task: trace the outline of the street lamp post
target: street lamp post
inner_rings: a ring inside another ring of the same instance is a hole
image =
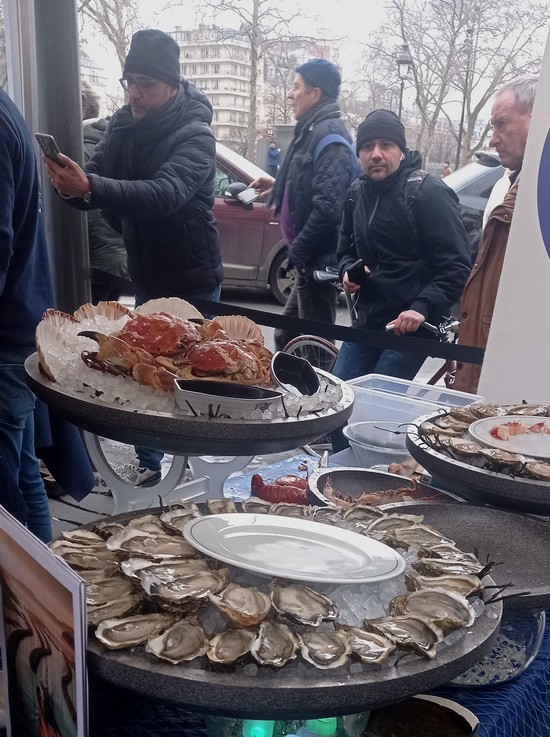
[[[398,74],[401,81],[400,84],[400,90],[398,114],[399,119],[401,119],[402,111],[402,106],[404,87],[405,81],[407,78],[413,63],[408,44],[403,44],[400,51],[397,55]]]
[[[455,170],[460,167],[462,142],[464,133],[464,128],[466,105],[469,92],[470,80],[470,72],[474,27],[467,27],[465,44],[466,56],[466,66],[462,102],[460,119],[457,140],[457,148],[455,160]]]

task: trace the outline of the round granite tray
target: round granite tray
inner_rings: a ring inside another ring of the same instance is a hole
[[[194,711],[244,718],[283,719],[301,719],[357,713],[391,703],[446,683],[478,662],[481,657],[490,651],[497,635],[502,611],[502,603],[494,603],[487,606],[467,635],[450,645],[445,646],[434,660],[408,656],[393,667],[373,667],[370,673],[332,675],[330,670],[310,674],[307,678],[286,674],[284,670],[260,669],[252,676],[237,671],[229,673],[174,666],[155,658],[139,646],[130,651],[110,651],[91,635],[88,642],[88,666],[92,674],[110,683],[150,697],[176,702]],[[144,513],[140,511],[111,517],[113,521],[125,521]],[[147,513],[159,513],[159,509],[150,509]]]
[[[167,413],[140,411],[108,405],[87,396],[80,397],[50,381],[40,371],[37,353],[30,356],[25,363],[28,384],[33,392],[42,400],[79,427],[92,433],[121,442],[155,449],[179,455],[252,455],[285,451],[302,446],[344,424],[351,414],[353,406],[353,391],[347,384],[323,372],[318,372],[331,381],[340,385],[343,393],[342,410],[327,410],[317,414],[311,413],[298,418],[276,419],[269,421],[251,421],[201,417],[183,417]]]
[[[394,504],[392,513],[401,509],[404,513],[423,515],[425,522],[442,533],[450,536],[461,550],[476,552],[480,562],[493,561],[497,564],[489,572],[496,585],[513,584],[502,594],[508,598],[503,601],[504,609],[527,609],[541,611],[550,608],[550,569],[548,565],[548,552],[550,548],[550,523],[531,517],[502,510],[465,504],[438,502]]]
[[[407,433],[406,444],[410,455],[431,474],[434,486],[439,486],[470,501],[540,515],[550,515],[550,483],[517,477],[476,467],[454,459],[431,448],[417,436],[416,429]],[[420,425],[424,422],[431,421],[441,414],[441,410],[421,416],[415,420],[414,425]]]

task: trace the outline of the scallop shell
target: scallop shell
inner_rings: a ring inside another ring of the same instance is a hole
[[[79,321],[83,321],[87,319],[93,320],[100,315],[110,319],[116,320],[123,316],[132,316],[133,312],[129,309],[120,303],[115,301],[101,301],[96,305],[89,303],[84,304],[77,309],[72,315]]]
[[[261,329],[257,324],[247,317],[238,315],[232,315],[230,316],[220,316],[215,318],[216,322],[220,323],[228,335],[230,339],[251,340],[259,340],[263,345],[264,339]]]
[[[68,322],[73,323],[77,323],[80,321],[72,315],[63,312],[52,308],[48,308],[42,315],[42,322],[46,322],[51,324],[57,327],[62,327]]]
[[[136,314],[147,315],[159,312],[164,312],[183,319],[198,318],[204,317],[195,307],[188,302],[180,298],[175,297],[163,298],[149,300],[135,309]]]

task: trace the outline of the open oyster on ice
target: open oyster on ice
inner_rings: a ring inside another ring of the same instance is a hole
[[[298,584],[288,583],[284,581],[272,581],[270,585],[272,606],[276,611],[303,625],[318,626],[324,621],[333,621],[339,616],[339,607],[328,598],[308,587]]]
[[[174,623],[178,619],[177,615],[166,613],[153,613],[144,615],[136,615],[124,618],[115,618],[102,621],[98,626],[95,633],[96,637],[110,649],[120,649],[129,648],[144,643],[149,639],[157,636]]]
[[[271,601],[269,596],[250,586],[244,586],[237,584],[230,584],[218,594],[210,593],[209,598],[214,605],[231,620],[242,627],[249,627],[260,623],[265,619],[271,608]]]
[[[297,656],[298,641],[296,636],[286,624],[264,621],[250,647],[250,651],[255,660],[261,665],[269,665],[277,667],[281,667]]]
[[[256,635],[254,631],[239,628],[225,631],[213,637],[210,641],[210,647],[206,654],[209,660],[213,663],[224,665],[230,665],[250,654],[250,647]]]
[[[160,658],[176,664],[191,660],[205,654],[210,647],[209,641],[201,625],[194,621],[181,619],[174,624],[157,637],[149,639],[145,647],[146,651]]]
[[[339,667],[346,664],[352,649],[348,635],[344,630],[337,631],[309,632],[298,635],[299,646],[303,658],[312,664],[317,668],[325,670]]]
[[[407,595],[396,596],[390,603],[390,612],[395,615],[417,614],[426,617],[445,633],[458,629],[471,626],[475,620],[475,611],[464,596],[450,590],[433,588],[417,590]]]
[[[432,659],[436,656],[438,643],[443,640],[443,632],[426,617],[415,614],[408,614],[403,616],[387,616],[364,621],[364,628],[375,633],[387,638],[401,648],[412,651]]]
[[[386,637],[378,634],[347,625],[337,623],[333,624],[336,630],[347,632],[352,652],[356,654],[363,663],[370,664],[380,664],[385,662],[391,653],[395,651],[396,645]]]

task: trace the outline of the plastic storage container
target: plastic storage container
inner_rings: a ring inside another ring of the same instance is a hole
[[[343,434],[348,440],[357,462],[364,468],[380,465],[386,466],[392,463],[403,463],[410,457],[406,448],[406,427],[401,426],[399,422],[375,421],[350,422],[343,430]]]
[[[348,384],[354,389],[355,399],[353,411],[348,423],[371,420],[381,420],[405,423],[413,421],[418,417],[441,408],[452,406],[465,406],[472,403],[485,401],[482,396],[452,390],[445,387],[432,386],[376,374],[369,374],[349,381]]]

